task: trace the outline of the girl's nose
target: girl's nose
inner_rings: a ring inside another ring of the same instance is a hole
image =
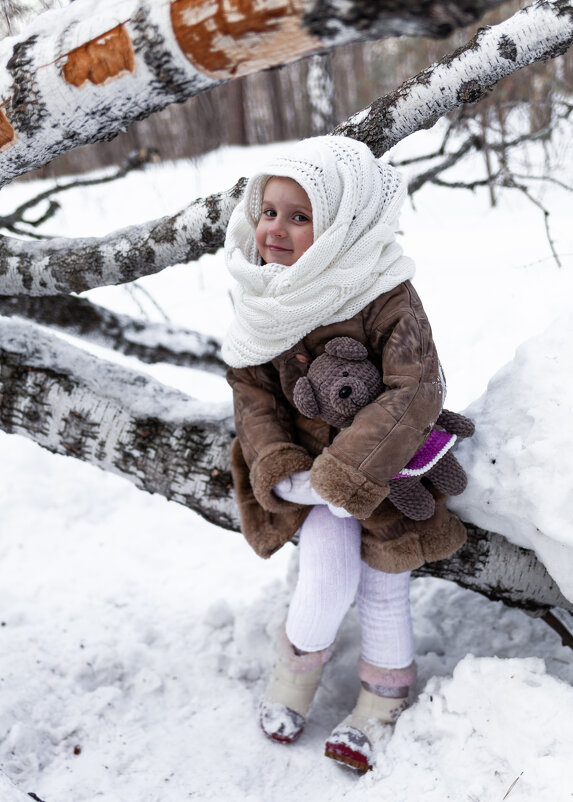
[[[274,236],[285,236],[285,229],[283,224],[279,218],[274,218],[271,223],[268,230]]]

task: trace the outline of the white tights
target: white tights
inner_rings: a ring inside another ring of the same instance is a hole
[[[333,643],[340,625],[353,601],[357,601],[362,637],[362,658],[371,665],[391,669],[408,667],[413,661],[413,640],[409,600],[409,573],[389,574],[373,569],[360,559],[361,523],[353,517],[340,518],[332,514],[326,505],[313,506],[301,529],[299,542],[300,564],[298,581],[289,609],[286,624],[287,638],[301,651],[310,652],[324,649]]]

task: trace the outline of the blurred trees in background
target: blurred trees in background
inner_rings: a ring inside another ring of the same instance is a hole
[[[384,95],[410,77],[469,40],[478,26],[458,31],[444,40],[402,37],[344,47],[324,56],[316,56],[279,68],[269,70],[229,82],[178,105],[173,105],[132,126],[112,141],[78,148],[36,171],[28,174],[25,179],[77,173],[124,162],[129,153],[139,149],[156,148],[163,160],[198,156],[224,144],[246,145],[301,138],[326,132],[377,97]],[[484,146],[484,159],[488,161],[488,131],[492,131],[495,143],[516,133],[509,120],[518,115],[520,132],[548,136],[556,115],[570,112],[570,99],[573,95],[573,55],[570,51],[561,58],[535,64],[503,80],[478,105],[467,105],[455,115],[455,129],[478,126]],[[5,34],[16,32],[33,8],[62,7],[68,0],[31,0],[0,0],[0,23]],[[480,26],[498,23],[529,3],[512,0],[482,18]]]

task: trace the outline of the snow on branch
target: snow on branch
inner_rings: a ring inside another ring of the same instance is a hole
[[[552,608],[559,608],[573,615],[573,603],[564,596],[557,585],[533,551],[517,546],[502,536],[467,523],[468,541],[460,550],[447,560],[426,565],[414,572],[416,576],[436,576],[453,581],[466,588],[480,593],[493,601],[501,601],[509,605],[518,607],[536,616],[543,615]]]
[[[399,35],[443,36],[475,20],[502,0],[466,0],[455,4],[447,0],[407,0],[400,4],[364,3],[359,0],[232,0],[217,4],[207,0],[86,0],[42,15],[21,35],[4,39],[0,45],[0,185],[76,147],[112,138],[134,121],[218,85],[222,81],[283,64],[350,42]]]
[[[216,340],[203,334],[162,323],[150,322],[115,313],[84,298],[61,295],[38,298],[31,296],[0,296],[0,315],[24,318],[79,337],[149,364],[161,362],[179,366],[204,370],[221,375],[225,374],[227,368],[220,355],[221,344]]]
[[[379,99],[338,126],[333,133],[347,136],[364,141],[378,157],[410,134],[424,128],[429,128],[446,113],[464,104],[477,102],[501,79],[534,62],[554,58],[566,52],[573,42],[573,2],[540,0],[497,26],[481,28],[473,39],[461,48],[407,81],[393,92]]]
[[[1,319],[0,324],[0,428],[7,432],[25,435],[52,452],[72,456],[127,478],[140,488],[178,502],[198,512],[208,520],[226,528],[238,529],[237,511],[230,493],[229,448],[233,425],[230,405],[204,404],[143,374],[94,357],[29,323]]]

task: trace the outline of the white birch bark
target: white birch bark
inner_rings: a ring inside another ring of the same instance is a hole
[[[307,88],[311,111],[311,127],[314,135],[324,134],[332,128],[335,122],[334,111],[334,89],[331,66],[327,58],[323,56],[313,56],[308,60]]]
[[[376,101],[337,127],[333,133],[348,136],[365,142],[378,157],[411,133],[431,126],[446,113],[463,104],[477,102],[501,79],[532,63],[562,55],[573,44],[573,2],[568,1],[547,2],[540,0],[498,25],[480,29],[475,37],[466,45],[407,81],[395,91]]]
[[[408,0],[400,5],[364,4],[359,0],[227,0],[84,0],[42,15],[19,36],[5,38],[0,44],[0,185],[80,145],[110,139],[134,121],[211,88],[226,80],[289,62],[348,42],[399,34],[442,35],[477,18],[501,0],[478,0],[462,2]]]
[[[0,319],[0,428],[7,432],[27,436],[51,452],[72,456],[129,479],[141,489],[160,494],[199,512],[206,519],[226,528],[238,529],[237,512],[230,492],[229,449],[233,426],[231,405],[204,404],[143,374],[94,357],[31,324]]]
[[[167,266],[193,261],[205,253],[213,253],[221,247],[230,215],[241,196],[245,181],[241,180],[232,189],[194,202],[177,214],[120,230],[102,238],[62,239],[29,242],[9,237],[0,238],[0,295],[50,295],[82,291],[96,287],[126,283],[143,276],[159,272]]]

